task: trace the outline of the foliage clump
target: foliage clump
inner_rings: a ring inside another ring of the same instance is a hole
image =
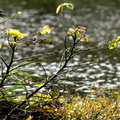
[[[110,96],[114,98],[112,99],[108,97],[105,97],[99,96],[93,99],[91,99],[91,98],[87,96],[83,98],[82,98],[79,96],[77,96],[70,99],[72,99],[70,103],[63,103],[65,104],[61,107],[60,107],[58,111],[59,113],[62,117],[60,120],[116,120],[120,119],[120,110],[119,112],[120,106],[120,96],[119,94],[115,95],[114,94],[113,92],[113,96]]]

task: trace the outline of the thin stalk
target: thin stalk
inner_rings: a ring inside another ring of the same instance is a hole
[[[5,65],[7,68],[8,66],[5,60],[1,57],[0,58]]]
[[[12,49],[12,51],[10,61],[8,65],[6,64],[7,69],[4,75],[3,76],[3,77],[0,83],[0,88],[4,86],[3,85],[9,73],[11,67],[14,61],[12,60],[14,59],[15,47],[11,47]]]

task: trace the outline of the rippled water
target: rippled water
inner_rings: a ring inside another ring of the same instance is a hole
[[[67,11],[64,14],[65,21],[67,27],[74,27],[79,25],[87,27],[87,34],[91,41],[90,43],[80,45],[79,47],[82,51],[73,58],[69,65],[70,66],[80,66],[74,73],[74,71],[66,73],[66,78],[61,79],[59,82],[62,83],[66,83],[69,87],[70,93],[79,92],[89,92],[89,85],[94,84],[97,86],[107,87],[111,88],[111,87],[120,85],[120,71],[119,48],[115,51],[108,50],[107,46],[102,46],[107,43],[112,39],[119,35],[120,27],[120,19],[119,21],[120,13],[120,9],[116,7],[118,1],[114,1],[108,5],[106,0],[106,4],[104,6],[104,2],[94,4],[82,5],[78,2],[77,7],[74,11]],[[44,12],[45,6],[41,9],[37,7],[32,8],[32,4],[22,1],[20,5],[16,3],[17,5],[13,7],[13,4],[4,3],[3,9],[9,17],[9,13],[14,13],[18,11],[23,9],[23,14],[20,16],[18,16],[9,23],[6,23],[4,26],[0,25],[2,30],[7,27],[19,29],[23,32],[29,34],[37,31],[43,26],[47,24],[51,26],[53,30],[52,34],[48,36],[54,40],[53,45],[31,45],[27,47],[18,48],[16,54],[16,58],[19,59],[23,57],[27,57],[36,55],[40,55],[36,59],[40,60],[42,65],[44,65],[48,75],[54,74],[59,67],[58,62],[61,58],[55,54],[53,57],[46,58],[49,52],[53,53],[56,49],[61,50],[63,44],[65,33],[63,30],[63,26],[61,22],[60,16],[55,15],[55,11],[52,10],[48,12]],[[36,65],[32,64],[31,66],[25,66],[26,69],[31,68],[29,69],[35,70],[37,69],[36,74],[43,75],[42,69]],[[93,65],[88,63],[93,60]],[[5,49],[5,53],[9,55],[6,51],[8,49],[4,48]],[[101,46],[92,50],[91,48]],[[85,51],[90,47],[90,51]],[[40,36],[33,36],[38,38],[42,36]],[[85,0],[82,4],[86,4]],[[4,6],[8,4],[8,8]],[[26,9],[25,6],[29,6]],[[109,55],[110,57],[106,59]],[[56,6],[57,2],[56,4],[53,6]],[[114,54],[110,56],[114,52]]]

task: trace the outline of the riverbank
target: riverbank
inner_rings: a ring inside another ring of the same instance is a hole
[[[91,91],[90,96],[82,97],[79,95],[75,96],[65,95],[61,95],[61,94],[57,92],[53,94],[38,93],[29,100],[23,107],[16,110],[15,111],[11,117],[11,119],[9,120],[119,120],[120,118],[120,110],[119,112],[120,106],[120,87],[118,87],[111,89],[106,89],[108,88],[103,89],[97,88],[93,86],[91,86],[92,91],[93,89],[97,91],[96,92],[92,92]],[[24,99],[24,96],[20,96],[13,99],[8,99],[2,98],[0,101],[0,120],[4,120],[2,119],[17,105]]]

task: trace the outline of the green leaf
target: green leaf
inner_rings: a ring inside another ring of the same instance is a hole
[[[20,102],[25,100],[25,96],[20,95],[22,96],[18,96],[12,99],[13,102],[19,104]]]
[[[40,29],[40,33],[42,34],[46,34],[46,33],[50,34],[52,30],[51,29],[49,26],[50,25],[47,25],[43,27],[41,31]]]
[[[41,39],[39,40],[41,43],[52,44],[53,42],[51,39],[47,38],[45,39]]]
[[[73,10],[74,9],[74,5],[71,3],[63,3],[59,5],[58,6],[56,10],[56,14],[58,14],[60,10],[64,8],[65,6],[70,9]]]
[[[33,83],[34,82],[41,82],[42,80],[43,79],[37,76],[32,76],[30,77]]]
[[[18,69],[13,69],[8,73],[11,74],[18,72]]]
[[[74,5],[70,3],[66,3],[66,7],[72,10],[74,9]]]
[[[39,85],[40,86],[44,84],[45,83],[42,82],[33,84],[34,85]]]
[[[61,4],[57,7],[56,12],[57,15],[62,7],[63,8],[62,4]]]
[[[110,49],[114,49],[116,46],[120,44],[120,36],[116,36],[118,37],[116,39],[112,39],[112,40],[109,44],[108,48]]]
[[[69,28],[67,34],[67,35],[71,36],[69,35],[75,35],[77,37],[81,34],[86,32],[86,28],[84,27],[79,26],[76,28]]]
[[[78,40],[83,41],[89,42],[91,40],[89,38],[85,37],[79,37],[81,38]]]
[[[10,80],[18,82],[18,79],[16,79],[12,77],[7,77],[8,80],[10,81]]]
[[[8,80],[11,80],[16,82],[16,85],[11,86],[7,91],[8,92],[12,92],[16,89],[19,88],[23,88],[23,91],[24,89],[27,93],[27,88],[26,88],[24,84],[23,86],[23,83],[19,80],[12,77],[7,77]],[[18,84],[20,85],[17,85]]]
[[[54,98],[58,96],[60,94],[57,92],[51,92],[50,95],[53,99]]]
[[[18,70],[20,71],[16,72],[21,75],[23,75],[29,78],[31,76],[29,74],[23,71]]]
[[[117,45],[117,43],[116,42],[112,42],[110,43],[108,48],[110,49],[114,49]]]
[[[114,43],[117,42],[117,39],[112,39],[112,42],[110,43]]]
[[[10,71],[10,74],[14,74],[14,73],[18,75],[23,75],[29,78],[31,76],[29,74],[24,71],[23,71],[19,69],[14,69]]]

